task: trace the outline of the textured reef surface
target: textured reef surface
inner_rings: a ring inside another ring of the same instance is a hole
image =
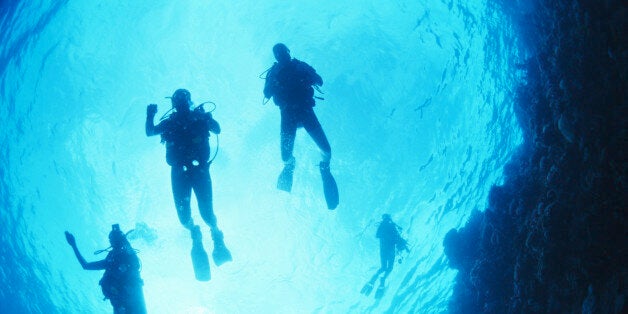
[[[505,8],[529,50],[521,67],[525,77],[517,92],[516,113],[524,134],[524,143],[504,171],[504,183],[491,189],[487,210],[474,212],[464,228],[450,230],[443,241],[451,267],[459,270],[450,306],[451,313],[626,313],[628,289],[627,166],[627,105],[626,101],[628,52],[626,48],[627,5],[621,1],[553,1],[538,0],[527,4],[529,10],[516,10],[517,5],[508,4],[512,11]]]

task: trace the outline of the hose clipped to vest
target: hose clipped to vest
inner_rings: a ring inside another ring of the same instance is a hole
[[[271,70],[274,65],[273,63],[273,66],[270,67],[261,73],[259,74],[258,78],[265,80],[266,80],[268,72]],[[266,105],[270,100],[270,98],[268,98],[264,97],[262,101],[262,105]]]
[[[323,95],[324,95],[324,92],[318,87],[320,86],[314,85],[313,84],[314,89],[319,93]],[[324,98],[322,97],[317,96],[313,96],[315,99],[324,100]]]
[[[211,164],[213,162],[217,155],[219,148],[219,138],[217,134],[216,135],[216,149],[213,157],[209,160],[209,164]]]
[[[205,112],[205,110],[203,106],[208,103],[213,105],[212,109],[208,111],[210,114],[214,111],[215,111],[217,107],[216,103],[215,103],[211,101],[207,101],[203,102],[197,106],[191,109],[191,111],[200,111]],[[216,150],[213,157],[209,160],[210,165],[216,157],[219,149],[219,141],[218,134],[216,134]],[[160,119],[160,122],[170,117],[170,113],[176,108],[172,107],[166,112],[164,114]],[[170,97],[166,97],[164,98],[171,99],[171,97]],[[101,250],[102,252],[107,251],[105,250]],[[162,142],[163,144],[163,139]]]
[[[213,108],[207,112],[211,113],[210,114],[214,112],[215,111],[217,107],[216,103],[215,103],[211,101],[207,101],[205,102],[204,102],[195,107],[193,110],[202,110],[203,112],[205,111],[203,107],[203,105],[209,103],[213,105]],[[210,157],[209,164],[210,164],[214,161],[217,156],[217,154],[219,150],[219,135],[217,134],[215,134],[216,140],[216,147],[214,155],[211,159]]]

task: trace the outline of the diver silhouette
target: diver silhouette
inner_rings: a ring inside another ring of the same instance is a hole
[[[201,105],[192,110],[191,93],[185,89],[177,89],[171,98],[173,112],[163,118],[158,125],[154,126],[154,118],[158,109],[156,104],[147,105],[146,135],[151,136],[160,134],[162,142],[166,144],[166,161],[171,167],[171,182],[174,201],[180,223],[186,228],[190,230],[193,241],[193,251],[192,255],[197,279],[202,280],[209,280],[209,264],[206,264],[201,241],[202,234],[199,226],[194,224],[191,214],[191,195],[192,189],[196,197],[201,217],[210,228],[214,246],[212,255],[215,264],[219,266],[224,263],[232,260],[231,254],[225,245],[222,231],[218,227],[216,217],[213,210],[212,197],[212,185],[209,170],[210,162],[210,151],[209,140],[210,132],[217,134],[221,132],[220,126],[210,112],[206,112]],[[200,267],[208,269],[201,271],[205,273],[199,277],[197,261],[201,263]],[[201,255],[194,255],[196,251]]]
[[[323,86],[323,80],[309,64],[291,57],[289,49],[282,42],[273,46],[273,51],[276,61],[269,70],[265,79],[265,84],[263,92],[266,99],[273,98],[275,104],[280,108],[281,118],[281,156],[284,163],[284,167],[278,179],[277,188],[285,191],[290,192],[292,187],[295,159],[293,155],[294,143],[297,129],[303,126],[320,149],[322,156],[322,160],[319,165],[323,183],[326,200],[329,209],[335,209],[339,203],[337,185],[330,171],[331,147],[313,109],[315,105],[313,86]]]
[[[409,251],[406,240],[402,238],[399,232],[400,227],[393,222],[389,214],[384,214],[377,230],[376,236],[380,241],[380,260],[381,266],[372,277],[365,285],[360,292],[368,296],[371,292],[376,281],[380,274],[385,273],[380,279],[380,283],[376,292],[375,298],[380,298],[383,296],[385,289],[385,281],[391,272],[392,271],[397,254],[405,251]]]
[[[72,248],[77,258],[83,269],[88,270],[105,270],[102,278],[99,283],[106,300],[109,299],[114,310],[113,314],[139,314],[146,313],[146,308],[142,289],[143,281],[140,276],[140,261],[135,251],[131,246],[125,235],[120,229],[118,224],[113,224],[112,230],[109,234],[109,238],[111,249],[108,253],[105,259],[94,262],[87,262],[77,247],[75,237],[67,231],[65,231],[65,236],[68,243]],[[95,252],[95,254],[106,251],[105,250]]]

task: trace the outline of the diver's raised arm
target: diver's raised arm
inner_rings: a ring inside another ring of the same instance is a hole
[[[157,105],[155,104],[151,104],[147,106],[147,113],[145,127],[145,131],[147,136],[151,136],[156,135],[160,133],[158,129],[158,128],[155,127],[154,122],[154,117],[157,112]]]
[[[94,262],[87,262],[77,248],[75,239],[73,235],[67,231],[65,231],[65,236],[68,243],[72,248],[77,258],[83,269],[88,270],[101,270],[106,268],[106,261],[102,260]]]

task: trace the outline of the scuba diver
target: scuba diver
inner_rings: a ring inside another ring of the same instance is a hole
[[[263,92],[266,99],[273,98],[275,104],[280,108],[281,118],[281,156],[284,163],[284,167],[278,179],[277,188],[287,192],[291,192],[295,162],[293,154],[294,143],[297,129],[302,126],[316,143],[322,154],[322,160],[319,165],[322,178],[327,205],[330,210],[335,209],[339,202],[338,192],[336,183],[330,171],[331,148],[327,138],[313,110],[315,103],[313,86],[323,86],[323,80],[311,66],[290,56],[290,51],[282,42],[273,46],[274,57],[277,61],[268,71]]]
[[[174,201],[180,223],[186,228],[190,230],[193,241],[192,255],[195,273],[198,280],[206,281],[210,279],[209,266],[205,252],[202,247],[200,226],[194,224],[191,214],[191,207],[190,203],[192,189],[196,197],[201,217],[210,228],[214,245],[212,255],[214,261],[217,266],[232,260],[231,254],[225,245],[222,231],[218,227],[216,217],[213,210],[212,197],[212,186],[209,170],[210,162],[210,151],[209,140],[210,132],[220,135],[221,129],[217,121],[213,119],[211,112],[205,112],[202,104],[192,110],[191,93],[185,89],[177,89],[172,95],[171,100],[173,113],[162,118],[158,125],[154,126],[154,117],[158,110],[156,103],[147,106],[147,115],[145,128],[147,136],[161,135],[161,140],[166,146],[166,161],[171,167],[171,182]]]
[[[65,235],[67,241],[72,248],[77,258],[83,269],[88,270],[105,270],[102,278],[99,283],[106,300],[109,299],[114,309],[114,314],[142,314],[146,313],[146,308],[142,289],[143,281],[140,276],[140,261],[135,250],[131,246],[125,235],[120,229],[118,224],[113,224],[112,230],[109,234],[110,250],[105,259],[94,262],[87,262],[78,250],[74,236],[66,230]],[[95,253],[98,254],[107,250],[102,250]]]
[[[401,228],[393,222],[389,214],[384,214],[377,230],[376,236],[380,241],[380,258],[381,266],[369,281],[365,285],[360,292],[368,296],[371,292],[376,281],[380,274],[385,273],[380,279],[380,283],[374,297],[378,299],[383,296],[385,289],[385,281],[391,271],[392,271],[397,254],[404,251],[409,252],[407,241],[401,237],[399,231]],[[401,258],[398,262],[401,263]]]

